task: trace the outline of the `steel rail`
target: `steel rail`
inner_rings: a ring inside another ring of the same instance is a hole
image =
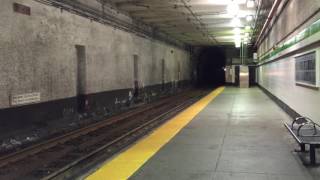
[[[156,122],[160,119],[166,118],[166,117],[171,115],[172,114],[176,114],[195,102],[198,98],[202,96],[198,96],[183,102],[177,106],[162,114],[156,117],[137,127],[133,129],[121,136],[106,144],[86,155],[61,168],[60,169],[41,179],[42,180],[48,180],[53,179],[64,173],[70,169],[73,168],[78,165],[85,160],[86,160],[99,153],[100,152],[105,150],[111,146],[128,137],[143,129]]]
[[[164,105],[168,102],[172,100],[169,97],[164,99],[160,102],[156,102],[156,103],[150,106],[150,105],[144,108],[131,111],[107,119],[103,121],[95,123],[79,129],[70,132],[57,137],[55,137],[44,142],[39,143],[10,154],[0,157],[0,168],[6,165],[11,163],[16,162],[29,156],[36,154],[40,152],[51,148],[59,144],[61,144],[71,140],[85,134],[95,131],[99,129],[113,124],[117,122],[122,121],[136,115],[143,113],[160,106]],[[174,97],[177,98],[183,96],[184,94]]]

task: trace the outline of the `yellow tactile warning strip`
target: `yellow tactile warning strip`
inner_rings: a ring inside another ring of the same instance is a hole
[[[220,87],[209,94],[179,114],[157,129],[145,138],[140,141],[136,144],[131,147],[108,162],[95,172],[87,177],[87,180],[123,180],[127,179],[132,175],[146,162],[162,147],[167,143],[185,126],[202,110],[216,97],[224,90],[224,87]]]

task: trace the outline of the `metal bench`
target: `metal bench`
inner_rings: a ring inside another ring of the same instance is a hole
[[[300,146],[301,148],[299,152],[306,152],[306,151],[305,145],[309,145],[310,164],[312,165],[316,165],[316,153],[315,149],[320,147],[320,132],[319,125],[314,122],[309,118],[305,117],[298,117],[291,123],[289,123],[285,122],[284,124],[285,126]]]

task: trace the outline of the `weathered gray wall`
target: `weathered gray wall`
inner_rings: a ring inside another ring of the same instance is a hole
[[[141,63],[140,69],[141,79],[141,85],[148,86],[156,84],[161,84],[161,59],[165,59],[166,63],[166,82],[177,81],[177,64],[181,63],[181,80],[190,80],[190,57],[187,51],[171,46],[155,40],[143,38],[127,32],[107,26],[53,7],[47,6],[31,0],[2,0],[0,8],[0,101],[0,108],[5,108],[10,107],[9,97],[12,95],[34,92],[41,92],[41,102],[43,102],[76,96],[76,86],[77,62],[75,45],[84,45],[86,48],[87,65],[86,94],[94,93],[120,89],[133,88],[133,54],[138,55]],[[12,7],[13,2],[21,3],[31,7],[31,16],[14,13]]]
[[[280,15],[279,18],[273,26],[268,36],[261,44],[258,48],[258,55],[260,55],[271,50],[275,46],[276,46],[283,41],[289,40],[291,38],[299,32],[305,28],[309,26],[316,20],[320,18],[320,14],[319,13],[305,23],[295,31],[286,38],[282,39],[294,30],[297,26],[305,21],[307,17],[308,17],[318,10],[320,6],[320,0],[290,0],[286,6],[283,11]]]
[[[317,66],[319,71],[320,61],[320,48],[319,44],[320,40],[320,32],[310,37],[283,51],[275,56],[265,60],[266,63],[262,63],[258,69],[258,83],[267,90],[301,115],[308,116],[320,124],[320,114],[318,108],[320,104],[320,91],[296,85],[295,76],[295,56],[306,53],[310,51],[318,51],[318,57]],[[260,55],[266,52],[271,48],[288,40],[309,26],[320,18],[320,13],[316,14],[313,18],[307,20],[308,17],[317,11],[320,7],[320,0],[290,0],[289,3],[282,13],[268,36],[259,48],[259,53]],[[282,41],[279,41],[298,26],[303,21],[307,21],[303,25]]]

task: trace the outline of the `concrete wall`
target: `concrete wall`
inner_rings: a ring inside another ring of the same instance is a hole
[[[303,24],[302,24],[305,20],[319,9],[320,5],[320,0],[289,0],[288,4],[285,7],[281,13],[278,19],[274,24],[267,37],[261,44],[258,48],[258,55],[264,54],[269,51],[283,41],[289,40],[291,38],[299,32],[305,28],[309,26],[315,21],[320,18],[320,14],[319,13],[309,20]],[[298,27],[301,23],[302,25]]]
[[[166,82],[177,81],[177,64],[180,63],[181,75],[181,80],[190,80],[190,59],[187,51],[165,44],[156,40],[144,38],[90,20],[71,13],[30,0],[2,0],[0,8],[0,103],[0,109],[10,107],[10,96],[27,93],[36,92],[41,92],[41,102],[44,102],[73,97],[76,96],[77,62],[76,50],[75,45],[82,45],[86,47],[86,75],[87,73],[85,92],[87,94],[96,93],[121,89],[128,89],[133,88],[133,54],[138,55],[140,64],[141,85],[148,86],[159,84],[162,82],[161,75],[161,59],[165,59],[166,63]],[[31,16],[21,14],[13,12],[12,3],[17,2],[31,7]]]
[[[296,85],[295,78],[295,57],[291,56],[275,62],[259,67],[259,84],[265,88],[270,92],[297,112],[303,116],[307,116],[316,121],[320,124],[320,112],[318,108],[320,105],[320,91],[314,89]],[[320,65],[318,60],[318,66]]]
[[[260,63],[258,70],[257,78],[260,85],[301,115],[310,117],[317,122],[320,123],[320,112],[318,108],[320,105],[320,91],[316,89],[296,85],[295,76],[295,56],[311,51],[319,50],[320,34],[318,33],[310,37],[281,52],[274,56]],[[308,20],[307,18],[314,13],[320,8],[320,0],[314,0],[303,1],[299,0],[291,0],[286,7],[275,24],[267,37],[263,42],[258,49],[260,55],[268,51],[269,49],[278,45],[293,37],[316,21],[320,18],[320,14],[318,13],[313,17]],[[319,60],[320,58],[318,54],[317,68],[319,69],[320,65]],[[305,21],[305,22],[301,27],[297,28],[298,25]],[[279,40],[283,39],[286,35],[290,35],[282,41]],[[293,32],[292,35],[288,33]],[[293,31],[296,27],[297,29]]]

